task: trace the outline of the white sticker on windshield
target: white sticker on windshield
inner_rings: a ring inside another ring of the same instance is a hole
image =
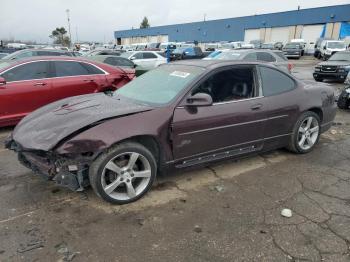
[[[188,77],[190,74],[190,73],[178,71],[175,71],[173,72],[169,75],[174,76],[175,76],[179,77],[184,78]]]

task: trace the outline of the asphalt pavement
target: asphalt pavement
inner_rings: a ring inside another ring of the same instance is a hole
[[[192,261],[327,261],[331,262],[350,261],[349,251],[350,243],[350,111],[339,110],[333,128],[323,135],[314,151],[305,155],[295,155],[285,150],[281,150],[236,161],[221,162],[204,168],[178,172],[158,179],[151,192],[137,202],[122,206],[114,206],[100,200],[90,189],[83,193],[72,192],[36,176],[17,162],[16,155],[0,146],[0,261]],[[298,78],[312,80],[314,59],[291,60],[295,65],[293,72]],[[0,142],[4,140],[12,128],[2,128],[0,132]],[[292,210],[292,218],[281,217],[281,211],[285,208]],[[330,83],[338,93],[343,84]]]

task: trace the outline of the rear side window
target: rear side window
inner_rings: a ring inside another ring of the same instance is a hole
[[[141,53],[135,53],[132,57],[135,59],[143,59],[143,54]]]
[[[256,52],[251,53],[247,54],[244,58],[244,60],[249,61],[257,61],[257,56]]]
[[[39,79],[47,78],[48,76],[48,62],[42,61],[38,62],[35,62],[22,65],[19,66],[9,70],[1,75],[7,82],[18,81],[28,80]]]
[[[276,60],[272,55],[266,52],[258,52],[257,55],[257,60],[260,61],[271,62],[275,62]]]
[[[143,53],[143,58],[146,59],[153,59],[158,57],[154,54],[152,53]]]
[[[275,95],[293,90],[295,87],[295,81],[283,73],[271,68],[260,66],[260,72],[262,80],[263,90],[264,97],[265,96],[270,96]]]
[[[28,57],[36,56],[37,54],[36,52],[30,51],[25,51],[27,52],[23,52],[17,55],[16,58],[16,59],[20,59]]]
[[[58,77],[69,76],[88,75],[90,74],[88,69],[80,63],[79,62],[71,61],[54,61],[56,76]]]
[[[81,65],[87,69],[89,74],[104,74],[104,72],[95,66],[87,63],[80,63]]]
[[[127,59],[119,57],[118,58],[112,57],[108,57],[105,61],[105,63],[116,66],[125,66],[132,67],[135,65],[132,62]]]

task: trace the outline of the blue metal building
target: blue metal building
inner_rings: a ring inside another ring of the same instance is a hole
[[[216,20],[188,23],[153,27],[145,29],[135,29],[115,31],[114,36],[118,43],[124,42],[121,39],[141,39],[142,37],[157,36],[167,36],[168,41],[180,42],[187,41],[209,42],[218,41],[243,41],[245,38],[245,32],[250,29],[260,29],[264,28],[266,34],[266,28],[313,25],[322,25],[333,24],[332,31],[334,31],[334,25],[338,23],[350,21],[350,4],[342,5],[296,10],[276,13],[248,16]],[[341,26],[340,25],[335,29],[339,31]]]

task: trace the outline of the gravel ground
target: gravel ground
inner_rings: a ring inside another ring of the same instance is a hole
[[[201,169],[184,171],[159,178],[152,191],[142,200],[126,206],[112,206],[98,199],[91,190],[81,193],[74,193],[41,179],[19,164],[14,154],[0,147],[0,261],[279,261],[350,261],[349,251],[350,243],[350,111],[339,111],[333,128],[322,136],[320,142],[313,152],[306,155],[295,155],[283,150],[235,161],[226,161]],[[294,74],[301,79],[312,79],[313,59],[304,59],[299,61],[295,60]],[[292,218],[281,217],[280,213],[285,207],[292,210]],[[0,129],[0,142],[4,139],[11,129]],[[343,84],[330,83],[338,93]]]

